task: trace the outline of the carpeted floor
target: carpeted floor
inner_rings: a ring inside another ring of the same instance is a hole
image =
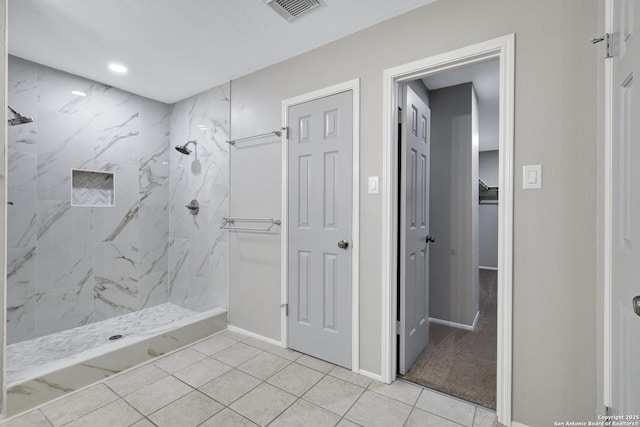
[[[433,323],[429,327],[429,344],[403,378],[419,384],[495,410],[496,402],[497,303],[497,272],[488,270],[480,270],[480,315],[477,326],[474,332]]]

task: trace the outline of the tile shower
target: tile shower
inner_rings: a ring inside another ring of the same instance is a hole
[[[108,343],[108,335],[137,333],[150,340],[154,327],[159,337],[170,335],[172,323],[183,328],[191,317],[204,329],[202,312],[220,316],[227,308],[227,233],[218,227],[228,210],[228,173],[229,85],[222,85],[172,105],[165,104],[9,55],[8,74],[8,103],[15,109],[34,118],[36,122],[8,127],[7,288],[7,375],[9,413],[13,395],[33,393],[23,382],[37,378],[38,365],[52,363],[56,369],[65,366],[64,358],[84,359],[77,354],[89,351],[87,358],[97,356],[94,347]],[[189,140],[199,141],[191,155],[183,155],[172,148]],[[152,357],[170,349],[157,340],[155,347],[147,342],[145,350]],[[193,199],[200,201],[200,213],[194,216],[184,207]],[[44,361],[38,358],[43,352],[59,355],[57,360]],[[82,91],[86,96],[73,95],[72,91]],[[70,339],[86,333],[86,339]],[[183,336],[194,335],[181,329]]]

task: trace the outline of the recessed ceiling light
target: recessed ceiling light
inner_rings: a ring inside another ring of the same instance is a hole
[[[127,68],[123,65],[114,63],[110,63],[112,64],[109,64],[109,69],[114,72],[118,73],[123,74],[127,72]]]
[[[74,95],[83,97],[87,96],[85,95],[87,94],[81,91],[74,90],[74,91],[70,92]]]

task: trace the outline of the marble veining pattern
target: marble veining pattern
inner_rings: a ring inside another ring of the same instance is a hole
[[[11,344],[168,302],[169,253],[169,142],[171,106],[9,55],[8,103],[21,112],[37,120],[33,123],[8,128],[8,231],[7,235],[8,263],[7,279],[8,285],[7,343]],[[113,206],[72,206],[72,169],[113,173]],[[134,263],[118,262],[112,257],[116,248]],[[141,215],[152,223],[142,230],[140,224]],[[87,95],[82,97],[71,94],[76,89]]]
[[[228,215],[228,196],[229,146],[226,142],[229,134],[229,85],[225,84],[174,104],[172,109],[170,135],[171,146],[182,144],[190,140],[198,140],[191,155],[185,155],[170,149],[169,215],[170,219],[169,274],[169,301],[200,312],[213,306],[226,306],[227,284],[227,262],[228,232],[219,229],[221,218]],[[192,198],[200,202],[200,213],[193,217],[184,207]]]
[[[35,118],[37,122],[8,128],[8,186],[7,281],[7,343],[12,344],[171,302],[199,312],[227,305],[228,232],[218,229],[221,218],[228,215],[229,134],[230,86],[225,84],[171,105],[164,104],[109,86],[9,55],[8,100],[18,111]],[[113,206],[72,206],[72,169],[112,173],[113,177]],[[191,140],[199,141],[190,157],[179,153],[173,147]],[[184,207],[194,197],[200,202],[201,210],[196,217]],[[77,90],[84,92],[84,97],[72,95]]]
[[[6,346],[6,383],[10,384],[17,381],[29,370],[40,368],[44,365],[90,350],[114,343],[109,341],[109,337],[118,334],[128,337],[145,334],[149,331],[194,316],[196,312],[169,303],[165,303],[154,307],[82,326],[10,345]]]

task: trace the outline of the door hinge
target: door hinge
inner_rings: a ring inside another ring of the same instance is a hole
[[[280,304],[282,305],[280,306],[285,308],[285,316],[288,316],[289,315],[288,304],[289,303]]]
[[[400,321],[396,321],[396,334],[400,335]]]
[[[597,44],[601,42],[605,42],[605,58],[612,58],[613,56],[613,39],[611,34],[609,33],[605,33],[604,35],[598,38],[595,38],[591,40],[592,45],[593,44]]]
[[[611,408],[607,406],[605,406],[605,416],[610,416],[611,414]]]

